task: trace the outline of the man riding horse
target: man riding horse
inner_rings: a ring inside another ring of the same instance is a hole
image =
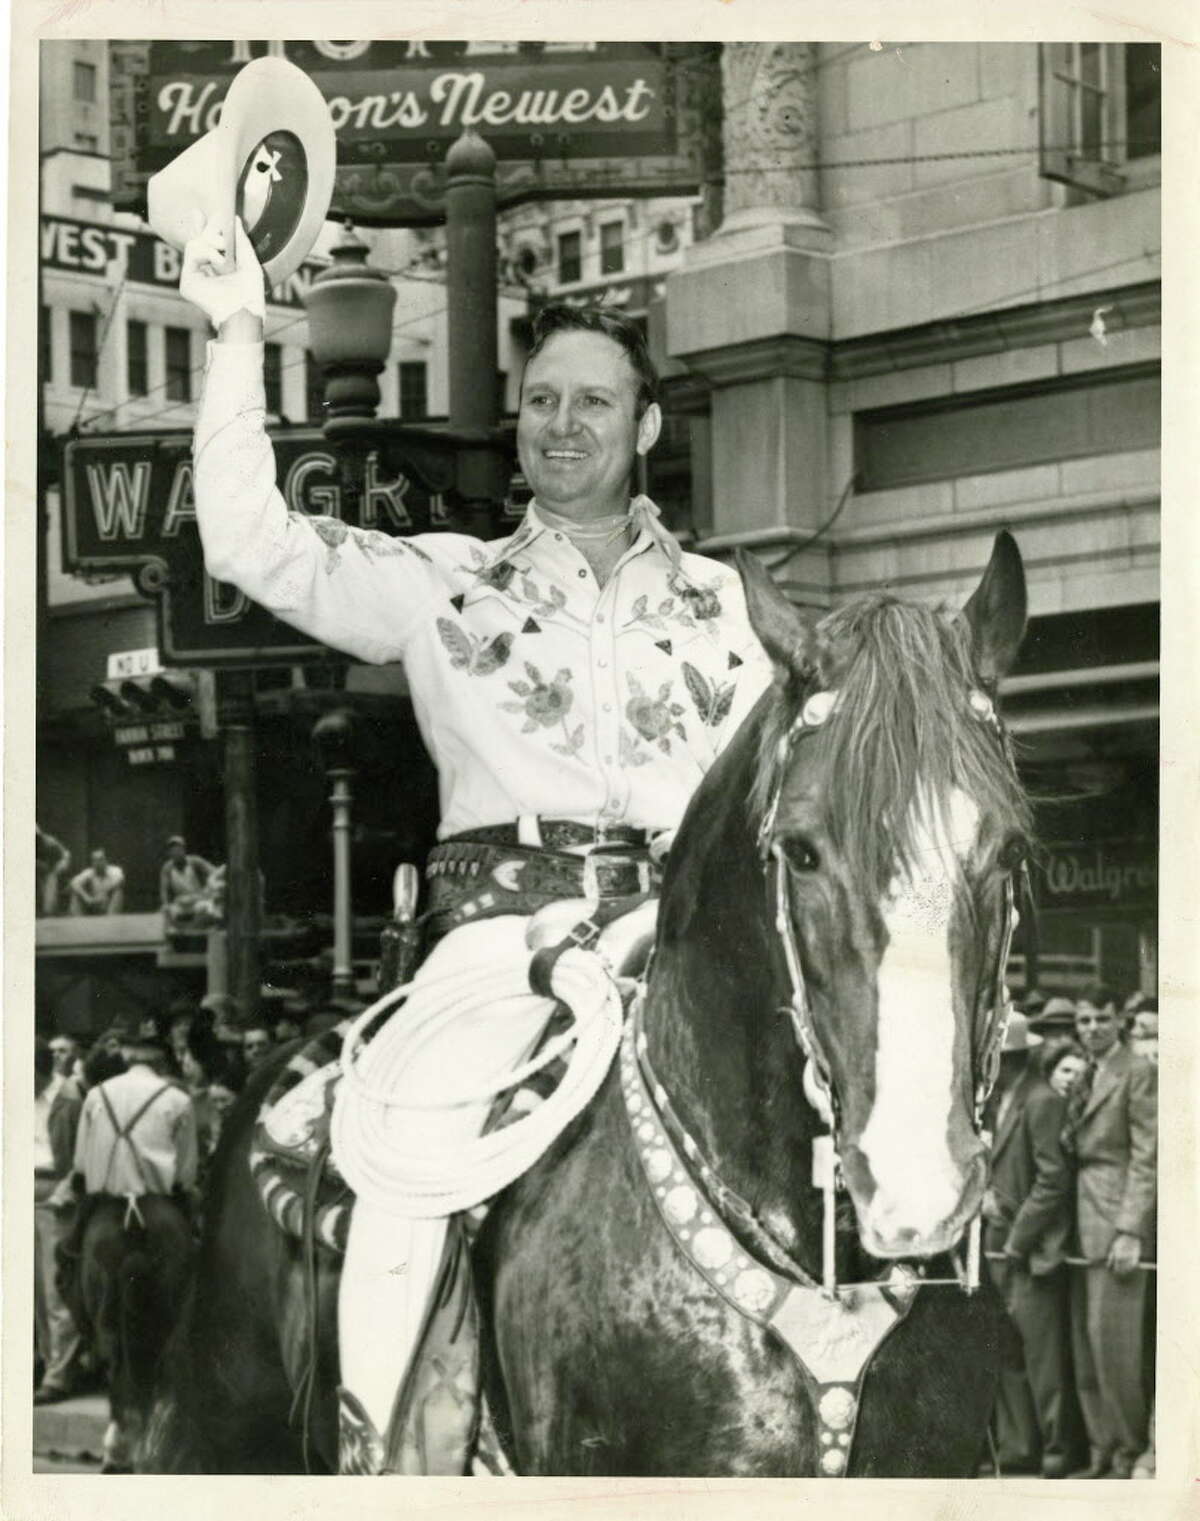
[[[771,667],[748,621],[741,582],[733,570],[680,549],[650,499],[630,492],[636,462],[655,444],[661,425],[654,370],[637,327],[609,312],[553,306],[540,313],[522,383],[517,439],[520,464],[535,496],[515,534],[490,544],[449,532],[398,538],[288,511],[275,483],[275,461],[264,427],[262,270],[239,220],[234,271],[225,274],[225,241],[212,222],[186,246],[181,289],[215,324],[194,447],[197,514],[208,571],[328,645],[371,663],[403,661],[421,734],[439,771],[442,817],[430,868],[432,933],[442,938],[411,986],[444,1006],[443,987],[502,983],[529,965],[529,917],[555,900],[618,898],[649,889],[693,791],[771,680]],[[390,1192],[370,1187],[372,1157],[352,1154],[355,1115],[335,1116],[334,1156],[356,1191],[339,1299],[341,1471],[388,1472],[398,1466],[400,1398],[443,1256],[455,1191],[433,1186]],[[481,1134],[491,1103],[545,1033],[547,1000],[528,996],[439,1007],[436,1032],[376,1096],[386,1109],[388,1146],[420,1167],[435,1152],[450,1171]],[[426,1441],[426,1471],[461,1472],[453,1457],[440,1469],[435,1432]],[[345,1082],[338,1105],[365,1104]]]

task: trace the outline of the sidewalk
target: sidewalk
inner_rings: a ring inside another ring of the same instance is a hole
[[[88,1393],[51,1405],[35,1407],[33,1413],[33,1451],[35,1459],[48,1458],[99,1462],[102,1456],[104,1432],[108,1423],[108,1396],[98,1393]]]

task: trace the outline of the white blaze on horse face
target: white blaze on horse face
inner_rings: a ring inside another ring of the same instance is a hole
[[[915,804],[913,862],[893,880],[881,909],[889,940],[877,971],[878,1007],[874,1105],[859,1143],[877,1185],[863,1223],[874,1240],[865,1243],[882,1255],[943,1248],[947,1243],[931,1240],[961,1206],[964,1187],[963,1169],[949,1154],[949,1124],[954,1095],[955,1014],[950,929],[959,866],[973,847],[979,825],[979,809],[967,795],[956,788],[944,809],[935,807],[923,792]]]

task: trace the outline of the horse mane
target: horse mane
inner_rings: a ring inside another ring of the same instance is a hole
[[[823,688],[839,692],[838,708],[805,742],[821,772],[832,780],[822,801],[829,829],[852,874],[881,890],[898,867],[915,863],[914,804],[919,786],[926,787],[934,809],[946,809],[953,788],[959,788],[1005,829],[1029,833],[1033,824],[1029,802],[994,728],[971,709],[970,693],[983,685],[974,667],[968,622],[952,609],[905,602],[886,594],[871,594],[830,612],[816,625],[817,655],[807,666],[792,673],[763,718],[750,800],[755,824],[762,820],[776,782],[779,748],[808,696]]]

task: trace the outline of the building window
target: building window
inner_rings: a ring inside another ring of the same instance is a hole
[[[282,414],[282,346],[277,343],[267,342],[264,347],[264,380],[266,407],[268,412],[277,415]]]
[[[127,325],[127,383],[129,395],[137,397],[147,396],[149,390],[148,373],[148,330],[146,322],[131,319]]]
[[[73,90],[75,102],[96,103],[97,69],[94,64],[75,60],[73,70],[74,83]]]
[[[624,267],[623,248],[623,239],[624,225],[620,220],[601,224],[600,231],[600,272],[605,275],[621,273]]]
[[[43,305],[40,309],[39,332],[39,348],[40,378],[42,385],[52,381],[53,367],[53,333],[51,309]]]
[[[305,353],[306,416],[311,421],[323,422],[325,415],[325,386],[322,368],[317,362],[311,352]]]
[[[1126,156],[1129,160],[1161,155],[1161,49],[1158,45],[1140,44],[1124,44],[1125,78]]]
[[[72,386],[90,389],[96,387],[98,370],[98,328],[96,314],[88,312],[71,311],[69,321],[70,343],[70,382]]]
[[[582,278],[582,257],[581,234],[578,230],[559,235],[557,242],[558,250],[558,278],[560,283],[565,284],[576,282]]]
[[[906,406],[861,412],[855,415],[855,456],[861,491],[870,492],[995,471],[1012,470],[1062,460],[1155,449],[1160,443],[1160,378],[1156,366],[1127,366],[1097,375],[975,393]]]
[[[420,420],[428,417],[427,364],[423,361],[401,361],[398,366],[399,394],[399,414],[402,419],[410,421]]]
[[[97,135],[77,132],[74,135],[74,146],[81,151],[94,154],[99,152],[99,141]]]
[[[1098,194],[1114,194],[1125,188],[1128,164],[1161,154],[1161,84],[1159,44],[1043,43],[1040,50],[1040,166],[1043,176]]]
[[[166,327],[165,332],[166,372],[166,394],[169,401],[190,402],[192,398],[190,341],[190,328]]]

